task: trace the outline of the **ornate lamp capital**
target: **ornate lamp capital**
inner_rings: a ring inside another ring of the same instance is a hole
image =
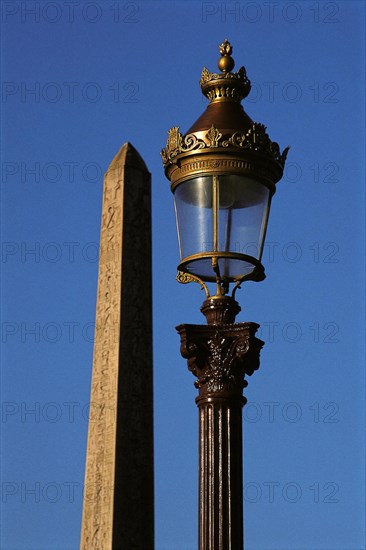
[[[181,355],[187,359],[188,369],[198,378],[194,386],[199,389],[199,395],[196,400],[198,404],[204,399],[240,399],[243,405],[247,402],[242,393],[247,384],[245,376],[251,376],[260,366],[260,352],[264,342],[254,336],[260,325],[253,323],[235,323],[237,324],[199,325],[184,324],[176,327],[181,339]]]

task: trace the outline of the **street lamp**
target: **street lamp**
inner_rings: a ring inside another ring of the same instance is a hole
[[[242,448],[242,407],[246,400],[241,393],[246,384],[245,375],[251,375],[259,366],[259,355],[263,342],[254,336],[259,326],[254,323],[233,323],[240,307],[235,298],[236,291],[245,280],[262,281],[265,277],[264,268],[261,262],[272,196],[275,191],[275,185],[282,176],[288,148],[281,153],[278,144],[271,141],[264,125],[253,122],[240,103],[250,92],[251,85],[244,67],[233,73],[232,47],[226,39],[219,47],[221,57],[218,63],[220,73],[212,73],[204,67],[200,80],[201,90],[211,103],[184,136],[177,126],[169,130],[167,144],[161,152],[166,175],[170,182],[174,198],[180,255],[177,279],[181,283],[199,282],[207,295],[201,309],[207,320],[207,325],[179,325],[177,330],[181,338],[181,353],[188,361],[188,367],[198,379],[195,383],[200,392],[196,400],[199,410],[199,550],[241,550],[243,546]],[[209,283],[215,283],[215,295],[210,295]],[[231,283],[232,293],[228,296]]]

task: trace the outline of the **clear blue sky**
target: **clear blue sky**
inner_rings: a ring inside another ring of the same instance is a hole
[[[184,132],[206,107],[198,83],[203,65],[215,71],[219,45],[226,37],[233,43],[237,69],[244,63],[254,91],[244,103],[251,118],[267,125],[271,139],[291,148],[285,175],[274,198],[263,260],[268,278],[262,283],[247,283],[237,295],[243,309],[238,319],[259,322],[265,342],[260,369],[249,381],[244,419],[245,461],[245,550],[365,550],[365,447],[364,258],[365,4],[361,2],[281,2],[162,2],[105,0],[69,2],[2,1],[2,139],[2,477],[2,550],[76,550],[79,543],[97,278],[96,256],[99,236],[103,174],[120,146],[129,140],[143,156],[153,176],[153,204],[155,443],[156,483],[156,550],[195,550],[197,543],[197,414],[193,378],[179,354],[179,339],[173,327],[183,322],[205,322],[198,308],[205,297],[197,285],[182,286],[175,282],[178,254],[172,198],[159,158],[169,128],[178,124]]]

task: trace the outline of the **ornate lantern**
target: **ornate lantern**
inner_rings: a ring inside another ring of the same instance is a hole
[[[271,202],[276,183],[281,179],[288,148],[281,153],[278,144],[271,141],[264,125],[253,122],[243,109],[240,102],[248,95],[251,86],[243,66],[235,73],[231,46],[226,39],[220,46],[221,57],[217,65],[222,73],[212,73],[204,67],[200,82],[202,91],[210,102],[206,110],[183,136],[176,126],[169,131],[167,143],[162,155],[166,175],[170,181],[174,196],[180,255],[177,279],[183,283],[198,281],[206,291],[206,298],[201,309],[207,320],[207,325],[183,324],[175,327],[180,335],[182,356],[187,359],[189,369],[197,378],[195,385],[199,391],[196,400],[199,410],[199,550],[243,550],[242,406],[247,402],[242,390],[248,385],[246,378],[259,368],[260,351],[264,343],[255,336],[259,325],[250,322],[234,323],[241,306],[235,301],[235,291],[245,279],[259,281],[265,277],[261,261]],[[211,297],[206,283],[216,283],[216,293]],[[232,296],[227,296],[231,282],[233,286]]]
[[[184,283],[194,281],[200,282],[205,290],[208,299],[210,295],[206,283],[216,282],[216,295],[211,298],[223,297],[229,291],[229,283],[234,283],[232,295],[244,280],[262,281],[265,277],[264,268],[261,261],[271,202],[276,184],[282,177],[288,147],[281,153],[278,144],[270,140],[264,125],[254,122],[244,111],[241,102],[250,92],[251,86],[244,67],[233,73],[232,47],[226,39],[219,47],[221,57],[217,64],[222,73],[211,73],[207,68],[203,69],[200,82],[202,93],[211,101],[206,109],[184,136],[176,126],[169,130],[167,144],[161,152],[166,175],[170,182],[174,196],[180,256],[177,279]]]

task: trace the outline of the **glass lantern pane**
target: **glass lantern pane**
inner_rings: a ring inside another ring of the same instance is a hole
[[[200,176],[183,182],[176,189],[174,194],[180,254],[181,260],[185,260],[185,270],[204,279],[214,281],[217,275],[213,268],[212,255],[217,258],[220,277],[235,280],[254,271],[254,263],[236,255],[247,255],[260,260],[268,212],[270,193],[268,188],[255,179],[241,175]],[[212,211],[217,204],[217,217]],[[196,257],[187,260],[191,255]]]
[[[213,227],[212,216],[212,176],[205,176],[193,178],[180,184],[174,192],[177,227],[180,253],[181,259],[194,254],[198,254],[212,250],[212,231]]]
[[[235,252],[249,255],[259,259],[265,230],[269,197],[269,189],[258,181],[245,176],[233,175],[219,177],[219,247],[222,252]]]

